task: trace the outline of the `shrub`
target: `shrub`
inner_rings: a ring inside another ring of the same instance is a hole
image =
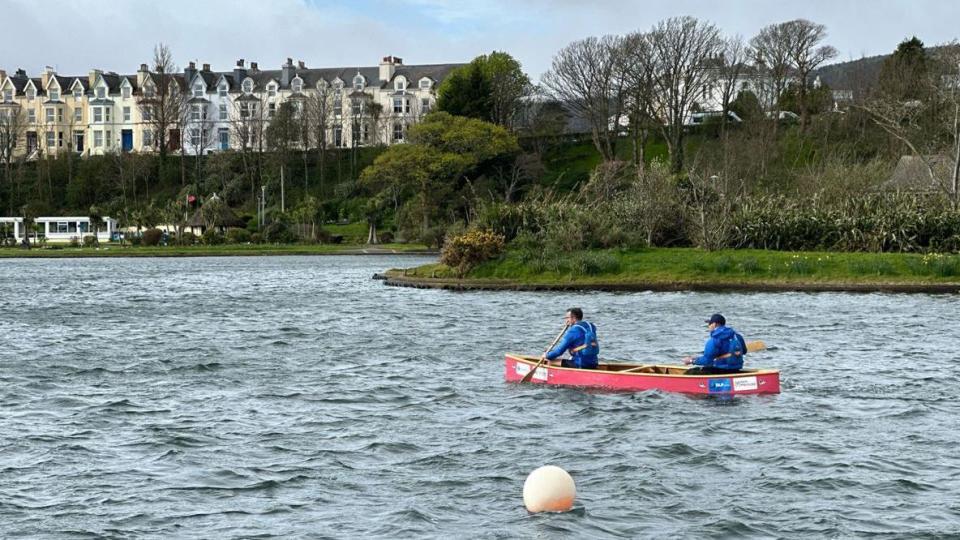
[[[93,235],[87,235],[83,237],[83,247],[90,247],[97,246],[98,244],[97,238]]]
[[[378,233],[378,238],[381,243],[392,243],[394,240],[394,236],[392,232],[388,231],[385,231],[379,234]]]
[[[197,236],[192,232],[186,231],[180,236],[179,241],[179,245],[185,245],[189,246],[195,244],[197,240]]]
[[[163,235],[163,231],[155,228],[151,228],[144,231],[142,237],[142,244],[145,246],[158,246]]]
[[[139,246],[141,245],[143,240],[141,236],[138,236],[134,235],[129,238],[129,240],[132,246]]]
[[[77,237],[71,237],[69,243],[70,247],[74,248],[79,247],[80,243]]]
[[[271,243],[290,244],[296,242],[296,237],[287,224],[281,221],[275,221],[264,229],[264,237],[265,241]]]
[[[441,254],[441,262],[452,268],[455,268],[461,277],[473,268],[482,262],[496,258],[503,253],[505,245],[505,239],[503,235],[488,231],[472,230],[460,235],[451,237],[446,241]]]
[[[224,236],[221,234],[214,228],[207,228],[203,233],[201,238],[202,244],[210,246],[215,245],[219,245],[224,243]]]
[[[250,242],[254,244],[260,244],[263,242],[263,238],[261,234],[259,233],[252,233],[250,238]]]
[[[226,232],[226,242],[233,244],[241,244],[251,242],[252,235],[250,231],[242,228],[228,228]]]

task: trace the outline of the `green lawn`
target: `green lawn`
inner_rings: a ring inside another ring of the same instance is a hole
[[[616,284],[643,283],[754,283],[758,284],[813,283],[855,284],[860,283],[960,283],[960,256],[936,254],[793,252],[757,250],[727,250],[710,252],[691,248],[655,248],[639,250],[599,250],[566,254],[561,257],[539,258],[511,250],[501,260],[484,263],[463,277],[470,280],[508,281],[525,284],[548,284],[593,283]],[[455,272],[441,263],[407,270],[405,276],[417,277],[456,278]]]
[[[138,247],[109,244],[98,248],[62,247],[44,247],[27,250],[16,248],[0,248],[0,258],[113,257],[173,257],[196,256],[238,256],[269,255],[322,255],[402,252],[418,252],[427,250],[425,246],[417,244],[381,244],[374,246],[359,244],[344,244],[340,245],[326,244],[282,245],[266,244],[240,244],[209,246],[200,245],[190,246],[164,246]]]

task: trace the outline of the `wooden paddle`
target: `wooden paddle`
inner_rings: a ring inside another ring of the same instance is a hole
[[[757,340],[759,341],[752,341],[746,343],[747,352],[754,352],[761,351],[766,349],[765,342]],[[642,369],[646,368],[651,366],[642,365],[644,366],[639,366],[625,370],[620,371],[617,373],[627,373],[636,372]]]
[[[537,369],[545,362],[545,358],[541,358],[534,368],[527,373],[520,381],[520,383],[524,383],[529,382],[532,378]],[[550,351],[560,340],[569,328],[569,325],[565,325],[561,331],[556,337],[554,341],[546,348],[545,353]]]

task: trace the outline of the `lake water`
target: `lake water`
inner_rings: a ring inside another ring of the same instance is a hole
[[[957,297],[941,295],[826,294],[452,292],[387,287],[370,277],[376,271],[428,261],[417,257],[241,257],[217,259],[0,260],[0,537],[45,538],[379,538],[828,537],[939,538],[960,536],[960,456]],[[554,337],[569,306],[581,306],[599,329],[603,358],[673,362],[703,345],[705,316],[718,310],[749,339],[762,339],[771,350],[749,356],[748,365],[782,369],[783,394],[719,400],[660,393],[612,393],[503,383],[503,352],[539,353]],[[553,463],[571,472],[579,494],[573,513],[529,515],[522,506],[522,485],[530,470]]]

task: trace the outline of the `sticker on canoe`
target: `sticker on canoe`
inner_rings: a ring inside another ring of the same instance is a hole
[[[757,377],[753,376],[748,377],[741,377],[733,379],[733,387],[734,391],[743,391],[756,390],[758,387]]]
[[[709,383],[708,392],[713,393],[721,393],[730,392],[732,387],[730,378],[721,378],[719,379],[709,379]]]
[[[548,379],[548,369],[541,367],[536,369],[535,373],[533,374],[532,379],[535,379],[545,381]],[[531,369],[529,365],[522,363],[517,363],[515,366],[515,370],[516,374],[523,376],[527,374]]]

